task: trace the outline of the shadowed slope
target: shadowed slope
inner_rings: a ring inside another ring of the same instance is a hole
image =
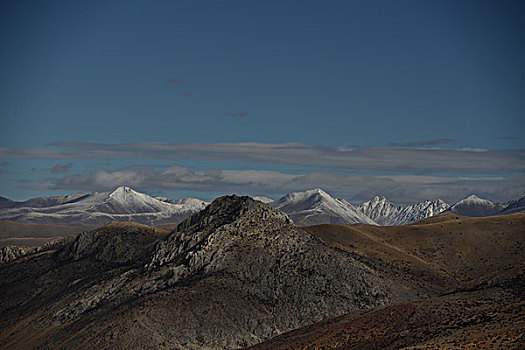
[[[525,214],[517,214],[484,218],[465,218],[449,212],[408,225],[397,227],[383,227],[322,225],[305,228],[329,244],[366,257],[376,262],[381,269],[397,271],[414,283],[421,282],[427,288],[450,292],[418,301],[352,313],[327,320],[287,333],[252,348],[254,349],[467,349],[492,348],[520,349],[523,345],[523,323],[525,319],[525,305],[523,292],[525,285],[523,266],[525,255],[523,248],[525,220]]]

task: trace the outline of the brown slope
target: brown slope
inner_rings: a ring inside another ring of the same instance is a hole
[[[383,263],[383,269],[390,268],[414,283],[422,282],[427,288],[435,286],[437,291],[455,287],[456,291],[414,302],[354,313],[323,321],[282,335],[252,349],[395,349],[438,349],[445,348],[456,349],[499,348],[518,349],[524,346],[523,325],[525,321],[525,303],[524,299],[525,281],[523,269],[525,254],[523,249],[525,214],[480,218],[466,218],[449,213],[404,226],[385,227],[325,225],[314,226],[306,229],[331,245]]]
[[[388,227],[364,225],[347,226],[339,225],[320,225],[304,228],[330,245],[383,262],[418,279],[432,283],[446,282],[451,287],[455,287],[460,283],[478,279],[485,275],[510,268],[523,261],[525,257],[523,246],[525,238],[525,213],[479,218],[463,217],[450,213],[446,213],[441,215],[403,226],[392,226]]]
[[[525,303],[522,292],[525,280],[522,269],[513,277],[487,287],[475,288],[437,297],[432,297],[419,301],[378,308],[370,311],[362,311],[322,321],[311,325],[279,336],[270,341],[248,348],[252,350],[275,349],[354,349],[358,350],[379,349],[523,349],[524,344],[523,325],[525,321]]]

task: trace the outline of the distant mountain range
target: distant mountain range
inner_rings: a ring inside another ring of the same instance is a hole
[[[488,200],[479,198],[473,195],[456,203],[452,207],[441,199],[433,200],[428,200],[408,206],[397,206],[382,196],[377,196],[355,207],[344,199],[336,199],[320,189],[306,191],[291,193],[274,202],[269,203],[269,205],[288,214],[297,225],[304,226],[319,224],[372,224],[384,226],[402,225],[417,221],[449,211],[464,216],[478,217],[507,214],[525,211],[525,196],[520,199],[504,203],[494,203]]]
[[[84,194],[60,197],[42,197],[23,202],[15,202],[4,199],[2,203],[4,208],[0,211],[0,220],[7,220],[39,224],[65,224],[102,225],[112,221],[126,221],[152,225],[181,221],[205,208],[209,203],[201,200],[188,198],[172,201],[154,198],[148,195],[137,192],[127,186],[122,186],[111,192]]]
[[[196,198],[170,199],[163,197],[152,197],[125,186],[122,186],[111,192],[99,193],[79,193],[68,196],[40,197],[19,203],[0,196],[0,220],[6,220],[37,224],[59,224],[102,225],[112,221],[126,221],[152,225],[181,222],[191,215],[204,209],[210,203]],[[407,224],[448,211],[464,216],[488,216],[514,213],[525,211],[525,197],[504,203],[495,203],[472,195],[451,206],[440,199],[426,201],[406,206],[396,205],[383,196],[377,196],[357,206],[352,205],[344,199],[336,199],[321,189],[316,189],[291,193],[275,201],[268,197],[254,196],[253,198],[289,215],[296,225],[305,226],[320,224],[367,224],[389,226]]]

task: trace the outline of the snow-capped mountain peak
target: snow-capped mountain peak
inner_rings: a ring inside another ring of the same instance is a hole
[[[163,211],[167,211],[171,208],[169,204],[161,201],[150,196],[149,195],[137,192],[126,186],[120,186],[109,194],[104,202],[92,208],[91,210],[106,213],[154,213]]]
[[[274,202],[270,203],[271,206],[287,213],[297,225],[310,225],[322,223],[332,223],[349,224],[362,223],[375,224],[375,222],[361,213],[353,206],[347,202],[346,203],[334,198],[322,189],[307,190],[309,191],[291,193]]]
[[[147,195],[135,191],[129,187],[125,186],[120,186],[109,194],[109,198],[110,198],[119,202],[124,203],[139,200],[144,200],[148,201],[148,198],[155,199]]]
[[[440,199],[435,200],[429,200],[404,207],[398,215],[399,222],[407,223],[425,219],[425,218],[437,215],[445,211],[450,207],[447,203]]]
[[[499,203],[495,203],[489,200],[480,198],[475,195],[471,195],[464,199],[459,201],[450,208],[451,211],[457,214],[467,216],[487,216],[494,215],[504,209],[504,205]]]
[[[392,224],[392,218],[396,217],[400,213],[401,208],[395,205],[383,196],[376,195],[372,199],[361,204],[356,208],[370,218],[376,222],[381,225],[385,225]]]
[[[382,196],[375,196],[374,198],[361,204],[356,208],[381,225],[401,225],[426,218],[427,217],[439,214],[447,209],[450,206],[440,199],[433,201],[427,200],[413,205],[403,206],[397,206],[391,202],[386,198]]]
[[[25,207],[9,209],[0,213],[0,220],[14,220],[29,223],[73,223],[91,225],[99,225],[114,221],[132,221],[147,224],[154,224],[178,222],[205,208],[208,203],[204,201],[190,198],[178,200],[169,200],[163,201],[152,197],[146,194],[138,192],[127,186],[121,186],[111,192],[89,194],[64,204],[42,208],[32,207]]]
[[[478,204],[483,204],[488,205],[495,204],[489,200],[485,199],[483,199],[473,194],[466,198],[456,203],[455,205],[457,205],[461,203]]]
[[[317,188],[318,189],[314,189],[301,192],[293,192],[288,194],[283,198],[287,198],[288,203],[289,202],[299,202],[311,198],[319,199],[324,198],[328,199],[332,198],[330,195],[321,189]]]

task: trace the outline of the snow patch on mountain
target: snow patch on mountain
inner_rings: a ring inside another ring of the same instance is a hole
[[[268,204],[274,201],[274,199],[268,197],[260,196],[252,196],[251,198],[257,201],[259,201],[263,203]]]

